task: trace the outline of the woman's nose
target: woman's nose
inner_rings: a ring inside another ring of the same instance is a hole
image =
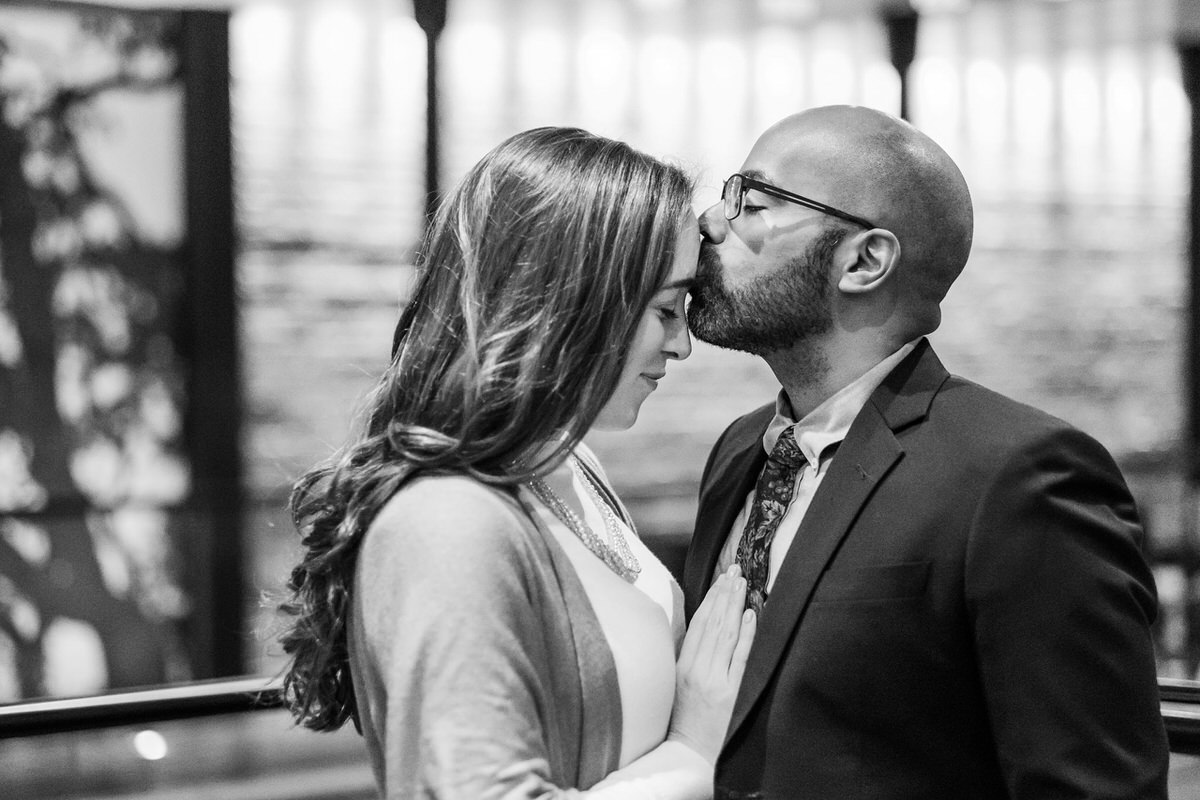
[[[670,339],[668,340],[664,349],[664,353],[668,358],[678,360],[683,360],[689,357],[692,351],[692,342],[686,323],[678,325]]]

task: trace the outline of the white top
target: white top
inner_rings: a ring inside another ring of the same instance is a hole
[[[621,697],[622,713],[622,738],[619,762],[622,768],[659,746],[666,737],[674,700],[676,658],[685,629],[682,590],[668,570],[629,527],[621,523],[621,532],[642,568],[634,584],[615,573],[545,506],[537,501],[531,505],[563,549],[576,570],[614,657]],[[628,776],[615,773],[597,788],[607,789],[602,796],[624,797],[658,797],[640,778],[640,769]],[[602,538],[607,539],[604,515],[572,466],[572,486],[587,525]],[[591,466],[599,463],[582,442],[576,450]]]

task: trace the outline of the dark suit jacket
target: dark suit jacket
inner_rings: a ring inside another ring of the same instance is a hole
[[[1165,798],[1168,749],[1159,710],[1151,627],[1157,609],[1154,582],[1139,548],[1142,532],[1133,501],[1111,456],[1093,439],[1055,418],[949,374],[924,340],[873,393],[840,445],[783,563],[763,613],[716,773],[718,795],[821,800],[967,800],[975,798]],[[765,459],[761,437],[774,412],[768,405],[735,421],[716,443],[703,474],[697,525],[684,573],[689,618],[707,588],[722,544]]]

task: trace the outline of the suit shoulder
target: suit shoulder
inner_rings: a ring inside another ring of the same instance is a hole
[[[1095,439],[1068,422],[1047,412],[956,375],[951,375],[940,389],[930,408],[930,417],[941,424],[963,428],[967,441],[973,440],[1000,451],[1027,446],[1030,442],[1069,439],[1099,446]]]

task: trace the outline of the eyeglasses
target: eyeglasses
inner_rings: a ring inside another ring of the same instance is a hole
[[[735,173],[726,180],[723,187],[722,196],[725,219],[731,221],[738,217],[742,211],[744,198],[747,191],[756,190],[785,201],[792,202],[853,223],[868,228],[879,227],[869,221],[820,202],[798,195],[738,173]]]

